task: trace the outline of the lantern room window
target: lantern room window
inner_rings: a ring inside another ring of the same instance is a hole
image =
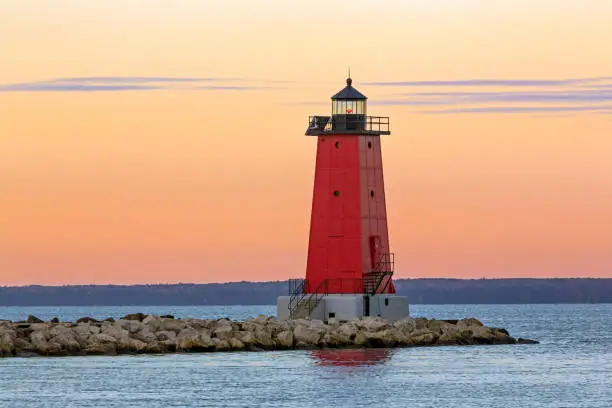
[[[332,100],[332,115],[342,115],[353,114],[366,115],[366,100]]]

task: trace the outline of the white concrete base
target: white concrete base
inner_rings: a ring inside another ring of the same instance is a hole
[[[310,318],[326,321],[330,318],[334,318],[339,321],[345,321],[362,318],[368,316],[377,316],[391,321],[400,319],[409,316],[409,306],[407,297],[387,294],[375,295],[371,296],[362,294],[335,294],[331,295],[326,295],[320,302],[312,313]],[[290,319],[289,304],[290,296],[282,296],[277,299],[277,319],[282,320]]]

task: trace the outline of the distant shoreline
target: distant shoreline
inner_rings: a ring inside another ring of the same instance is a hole
[[[240,282],[197,284],[91,285],[43,286],[39,285],[0,287],[0,306],[175,306],[274,305],[277,297],[288,293],[287,281],[266,282]],[[588,304],[612,303],[612,278],[547,278],[469,279],[424,278],[420,279],[396,279],[395,284],[398,294],[408,296],[411,304]]]

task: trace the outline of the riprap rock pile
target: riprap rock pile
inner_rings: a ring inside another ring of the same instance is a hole
[[[82,318],[73,323],[58,322],[57,318],[47,323],[31,315],[25,322],[0,321],[0,356],[58,356],[81,355],[111,355],[144,353],[155,354],[181,352],[247,351],[334,348],[382,348],[431,346],[537,343],[531,340],[512,338],[505,329],[485,327],[480,321],[472,318],[455,321],[430,320],[423,318],[407,318],[394,322],[371,317],[342,323],[302,319],[286,321],[279,321],[272,317],[261,316],[244,321],[233,321],[225,318],[210,320],[188,318],[176,319],[171,316],[156,316],[137,313],[126,316],[116,321],[111,318],[101,322],[91,318]]]

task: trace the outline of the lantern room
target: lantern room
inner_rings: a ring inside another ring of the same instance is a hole
[[[332,96],[332,115],[361,115],[365,116],[367,113],[367,97],[354,88],[352,86],[352,78],[346,79],[347,86],[339,92]]]
[[[312,136],[319,136],[325,134],[342,134],[365,135],[390,135],[389,117],[376,117],[367,115],[367,97],[352,86],[352,80],[349,76],[346,81],[346,87],[331,97],[332,103],[332,116],[309,116],[309,125],[305,135]]]

